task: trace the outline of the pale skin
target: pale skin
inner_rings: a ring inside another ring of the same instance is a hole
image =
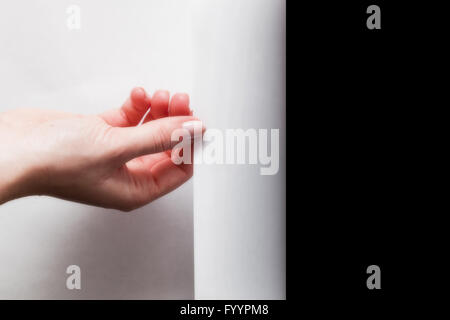
[[[173,190],[188,180],[193,174],[193,164],[174,164],[171,158],[171,149],[178,141],[171,141],[171,135],[174,130],[183,127],[183,123],[195,120],[189,107],[189,95],[181,93],[170,96],[169,92],[160,90],[151,96],[142,88],[134,88],[122,107],[97,115],[81,115],[49,110],[19,109],[0,113],[0,138],[2,149],[0,156],[0,204],[18,198],[33,195],[47,195],[91,205],[128,211],[138,208]],[[151,110],[142,126],[136,126],[150,106]]]

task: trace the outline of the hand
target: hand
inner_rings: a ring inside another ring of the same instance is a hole
[[[158,91],[150,98],[143,88],[134,88],[128,99],[120,109],[112,110],[100,115],[79,115],[61,112],[32,109],[22,109],[0,113],[0,139],[1,143],[0,162],[0,204],[16,198],[31,195],[48,195],[92,205],[129,211],[144,205],[176,188],[189,179],[193,173],[192,164],[175,165],[171,159],[170,149],[178,142],[171,141],[171,135],[174,130],[182,127],[185,122],[195,120],[189,108],[189,97],[185,94],[175,94],[169,102],[169,93],[165,91]],[[142,126],[136,126],[151,105],[151,110]]]

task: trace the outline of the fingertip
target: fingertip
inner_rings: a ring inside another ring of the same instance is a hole
[[[138,102],[143,101],[146,99],[147,95],[146,90],[141,87],[135,87],[132,91],[130,95],[131,98],[133,102]]]
[[[170,96],[170,92],[167,90],[156,90],[151,98],[155,100],[156,99],[166,101],[168,102]]]
[[[172,99],[177,100],[179,101],[177,102],[181,102],[186,104],[189,105],[189,101],[190,99],[188,94],[186,93],[176,93],[173,97]]]
[[[165,117],[168,115],[168,108],[170,96],[170,92],[166,90],[156,90],[152,97],[152,108],[151,113],[154,119]]]
[[[189,108],[189,95],[186,93],[176,93],[172,98],[169,104],[169,115],[172,116],[189,115],[191,114],[191,110]]]
[[[170,91],[168,90],[163,89],[160,89],[156,90],[154,94],[159,94],[170,95]]]

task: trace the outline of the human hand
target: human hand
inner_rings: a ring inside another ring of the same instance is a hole
[[[0,204],[13,199],[30,195],[48,195],[92,205],[129,211],[144,205],[176,188],[189,179],[193,173],[192,164],[175,165],[171,159],[171,148],[179,141],[171,141],[171,135],[174,130],[184,127],[192,133],[193,128],[182,124],[195,120],[189,108],[189,98],[187,94],[174,94],[171,100],[168,91],[158,91],[151,97],[141,88],[135,88],[121,108],[116,110],[111,110],[99,115],[79,115],[55,111],[31,109],[20,109],[0,113],[0,138],[2,149],[0,153]],[[142,126],[136,126],[151,105],[151,110]]]

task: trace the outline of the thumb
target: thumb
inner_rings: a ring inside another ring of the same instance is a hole
[[[169,150],[179,142],[178,140],[172,141],[172,133],[178,129],[186,129],[186,135],[190,134],[191,138],[204,131],[200,121],[196,118],[192,116],[178,116],[174,117],[166,117],[151,121],[136,127],[117,127],[113,129],[116,131],[114,147],[120,156],[121,161],[127,161],[140,156]]]

